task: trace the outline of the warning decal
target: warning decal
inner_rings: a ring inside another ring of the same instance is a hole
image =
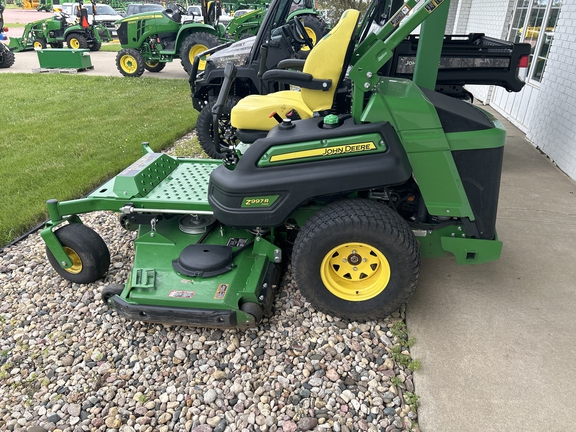
[[[225,296],[226,293],[229,286],[228,284],[220,284],[218,287],[214,296],[214,299],[218,300],[222,300]]]

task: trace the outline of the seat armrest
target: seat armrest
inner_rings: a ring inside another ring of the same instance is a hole
[[[314,79],[311,74],[305,73],[299,71],[289,70],[271,69],[273,70],[266,71],[261,78],[266,81],[277,81],[308,89],[317,90],[328,91],[332,85],[332,79]]]
[[[279,62],[277,66],[278,69],[295,69],[301,71],[303,70],[305,59],[284,59]]]

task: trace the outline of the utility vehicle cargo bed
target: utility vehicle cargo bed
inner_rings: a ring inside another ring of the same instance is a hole
[[[437,80],[437,85],[459,85],[472,84],[501,86],[507,90],[516,92],[522,89],[524,83],[518,76],[520,57],[530,55],[530,45],[523,43],[514,43],[485,36],[483,33],[472,33],[468,35],[445,35],[443,45]],[[393,58],[379,70],[379,74],[385,76],[391,76],[411,79],[414,71],[415,58],[419,40],[419,35],[411,35],[395,49]]]

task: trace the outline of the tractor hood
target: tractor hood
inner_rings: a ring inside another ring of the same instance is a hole
[[[169,19],[160,12],[141,12],[143,13],[134,14],[123,18],[116,21],[115,24],[119,25],[125,22],[130,22],[143,20],[154,19]]]

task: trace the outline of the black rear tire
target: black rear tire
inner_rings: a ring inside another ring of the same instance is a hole
[[[361,321],[384,318],[396,311],[409,299],[416,287],[420,266],[419,245],[408,224],[393,210],[382,203],[361,199],[346,199],[328,205],[317,212],[304,224],[295,241],[292,257],[293,272],[297,286],[305,298],[317,309],[325,313],[345,319]]]
[[[73,223],[62,227],[55,232],[56,237],[64,248],[67,254],[71,259],[73,263],[72,267],[66,269],[60,266],[60,265],[50,250],[46,248],[47,257],[50,263],[56,272],[65,279],[72,282],[83,284],[94,282],[102,277],[108,269],[110,264],[110,253],[105,243],[99,235],[89,227],[79,223]]]
[[[216,37],[211,34],[203,32],[195,32],[186,37],[182,44],[180,52],[181,63],[185,71],[190,74],[194,60],[194,57],[201,52],[214,47],[218,46],[220,42],[217,37]],[[204,70],[205,66],[205,61],[201,61],[197,70]]]
[[[219,136],[220,149],[215,148],[213,140],[213,124],[212,109],[216,100],[212,100],[202,108],[199,114],[196,125],[196,129],[199,142],[205,153],[212,159],[222,159],[226,153],[226,149],[231,145],[236,144],[237,140],[231,138],[232,131],[232,127],[230,123],[230,115],[232,108],[238,103],[239,98],[231,95],[227,100],[223,108],[219,123]]]
[[[14,63],[15,61],[15,57],[14,52],[11,51],[3,46],[1,47],[0,48],[0,68],[7,68],[11,67]]]
[[[102,45],[101,43],[95,40],[92,44],[89,45],[89,50],[93,52],[96,52],[100,50]]]

